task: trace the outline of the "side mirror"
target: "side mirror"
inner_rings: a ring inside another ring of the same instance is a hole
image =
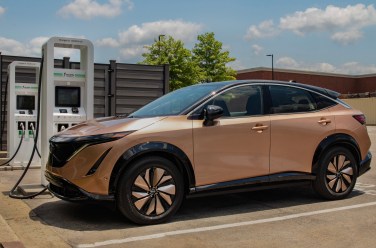
[[[223,109],[221,107],[214,105],[209,105],[203,110],[205,111],[204,113],[205,121],[207,121],[211,122],[216,119],[222,116],[223,114]]]

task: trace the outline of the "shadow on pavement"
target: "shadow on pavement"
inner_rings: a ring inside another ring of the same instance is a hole
[[[226,216],[245,213],[249,213],[282,208],[326,202],[315,195],[309,186],[297,188],[286,188],[231,194],[201,197],[186,199],[178,213],[168,222],[175,223],[192,220],[198,220],[204,218]],[[30,211],[30,216],[37,215],[44,224],[60,228],[78,231],[83,231],[106,230],[136,228],[140,227],[130,222],[117,212],[114,203],[104,202],[82,203],[72,203],[59,200],[42,204]],[[359,191],[353,191],[348,198],[356,197],[364,193]]]

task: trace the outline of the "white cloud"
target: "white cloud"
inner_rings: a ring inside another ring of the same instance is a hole
[[[120,46],[120,52],[123,57],[128,59],[131,58],[141,57],[141,55],[145,50],[144,46],[152,44],[161,34],[168,36],[171,36],[184,42],[189,42],[195,39],[200,31],[202,30],[202,25],[200,24],[189,22],[185,22],[181,20],[162,20],[160,21],[144,23],[140,25],[134,25],[123,31],[119,32],[117,38],[109,37],[98,40],[96,43],[101,46],[115,48]]]
[[[363,28],[376,25],[376,10],[373,5],[357,4],[344,7],[340,7],[329,5],[324,9],[316,8],[308,8],[303,11],[298,11],[292,14],[281,17],[278,26],[273,25],[273,20],[268,20],[263,22],[258,25],[251,25],[246,32],[246,38],[249,40],[268,37],[273,37],[284,31],[291,31],[296,34],[301,36],[308,33],[323,32],[331,34],[330,38],[335,42],[345,45],[350,44],[355,42],[363,37],[362,30]]]
[[[352,29],[358,30],[364,27],[376,24],[376,11],[373,5],[366,6],[363,4],[358,4],[354,5],[348,5],[347,7],[343,8],[330,5],[323,9],[313,8],[309,8],[304,11],[298,11],[291,15],[289,15],[280,19],[280,29],[290,30],[296,33],[301,34],[319,31],[331,31],[341,29],[347,30]]]
[[[238,59],[232,62],[228,63],[228,66],[235,70],[241,70],[249,68],[250,67],[245,66],[241,60]]]
[[[364,36],[360,30],[348,30],[350,31],[338,32],[336,33],[331,36],[331,39],[336,42],[341,44],[346,45],[356,42],[358,40]]]
[[[6,38],[4,37],[0,37],[0,46],[3,54],[14,55],[21,55],[23,54],[25,50],[25,46],[20,42],[15,40]]]
[[[173,36],[175,39],[179,39],[185,41],[190,41],[196,38],[198,32],[202,29],[202,25],[196,23],[186,22],[179,20],[162,20],[154,22],[144,23],[141,26],[135,25],[132,26],[125,31],[119,33],[119,41],[123,44],[130,44],[135,43],[150,42],[157,38],[160,34],[169,35]]]
[[[0,15],[4,14],[5,12],[5,8],[1,6],[0,7]]]
[[[95,42],[99,46],[110,47],[115,48],[120,46],[119,42],[116,39],[112,38],[105,38],[101,39]]]
[[[253,45],[252,46],[252,50],[255,55],[259,55],[264,49],[262,46],[255,44]]]
[[[350,62],[337,66],[337,67],[329,63],[324,62],[316,63],[307,63],[296,60],[290,57],[282,57],[277,60],[276,65],[278,68],[302,70],[319,72],[334,73],[354,75],[372,74],[376,72],[376,65],[363,65],[358,62]]]
[[[137,57],[142,55],[140,54],[147,52],[147,48],[143,46],[141,46],[137,45],[139,46],[134,46],[121,49],[120,52],[124,59],[125,58],[132,58]]]
[[[65,18],[72,16],[81,19],[87,20],[91,19],[95,17],[103,17],[110,18],[115,17],[121,14],[123,5],[124,4],[126,5],[128,10],[133,9],[134,5],[131,0],[108,0],[108,3],[101,4],[96,0],[74,0],[74,1],[62,7],[58,12],[59,15]]]
[[[275,27],[272,20],[268,20],[259,24],[258,26],[254,25],[253,25],[249,27],[245,36],[246,39],[250,40],[268,37],[272,37],[277,35],[279,32],[277,28],[275,28]]]
[[[41,51],[42,45],[51,37],[36,37],[25,43],[22,43],[16,40],[0,37],[0,45],[2,54],[18,56],[26,56],[41,57]],[[55,52],[54,57],[60,59],[64,57],[70,57],[72,61],[79,61],[79,51],[75,49],[55,48]],[[76,38],[85,38],[79,35],[79,37],[69,36]]]

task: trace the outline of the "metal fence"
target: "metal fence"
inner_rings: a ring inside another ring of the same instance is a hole
[[[123,114],[128,114],[168,92],[169,84],[169,65],[156,66],[118,63],[113,59],[107,64],[96,63],[94,67],[94,117],[102,117]],[[40,62],[42,58],[2,55],[0,54],[0,101],[1,105],[0,112],[0,150],[6,150],[7,124],[7,95],[9,83],[7,70],[10,63],[14,61],[21,61]],[[16,79],[24,83],[30,83],[35,82],[35,72],[29,69],[17,70]],[[77,62],[71,62],[67,56],[62,59],[55,59],[55,68],[64,68],[79,69],[80,64]]]

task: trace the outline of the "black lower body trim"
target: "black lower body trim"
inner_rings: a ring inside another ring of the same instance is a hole
[[[56,176],[52,174],[45,170],[45,178],[51,183],[47,186],[49,191],[57,197],[63,200],[75,202],[81,201],[98,200],[105,200],[110,201],[114,200],[114,196],[112,195],[107,196],[103,195],[99,195],[90,193],[80,188],[68,181],[60,177]]]
[[[220,192],[229,192],[227,191],[236,192],[265,189],[280,187],[284,185],[299,184],[304,184],[310,182],[316,178],[314,175],[305,173],[293,172],[286,173],[282,173],[274,174],[267,176],[263,176],[243,179],[207,185],[200,186],[190,189],[190,194],[194,195],[203,193],[204,194],[210,194],[212,193],[217,194]]]
[[[371,168],[370,164],[371,166],[372,154],[369,152],[368,151],[366,158],[362,161],[360,163],[358,176],[360,176],[367,172],[367,171],[371,169]]]

